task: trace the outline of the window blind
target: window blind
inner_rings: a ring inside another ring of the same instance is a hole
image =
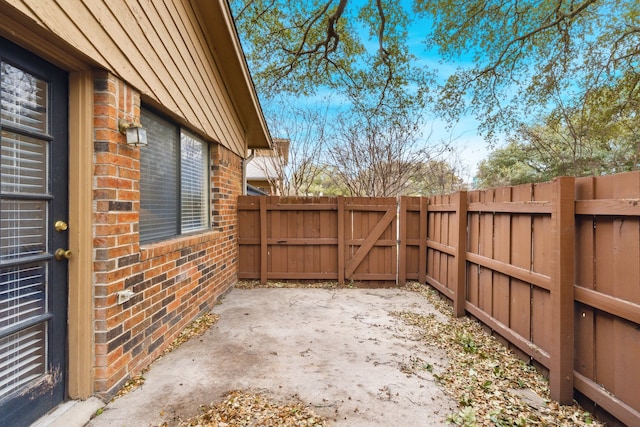
[[[181,139],[181,228],[183,233],[206,228],[209,226],[208,219],[208,212],[209,208],[208,197],[208,148],[205,143],[190,134],[182,132]]]
[[[11,261],[12,265],[5,265],[0,270],[0,400],[14,393],[46,372],[47,323],[42,320],[48,309],[47,294],[48,290],[47,277],[48,267],[46,261],[31,262],[23,259],[27,257],[37,258],[47,252],[47,230],[49,190],[48,176],[49,172],[48,83],[3,61],[0,65],[0,121],[2,125],[0,160],[0,264]]]
[[[4,398],[12,393],[21,389],[26,384],[42,375],[46,372],[45,360],[46,354],[46,323],[41,323],[34,326],[4,338],[0,339],[0,399]]]
[[[178,152],[179,146],[178,131],[175,125],[144,109],[141,113],[141,125],[147,129],[148,146],[141,148],[141,168],[140,187],[141,197],[140,220],[140,242],[146,242],[157,241],[177,235],[179,222]]]

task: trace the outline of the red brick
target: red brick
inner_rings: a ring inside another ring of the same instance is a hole
[[[101,152],[95,154],[95,161],[98,163],[104,163],[114,165],[119,167],[130,168],[133,166],[133,160],[125,156],[109,152]]]
[[[134,189],[132,190],[127,190],[119,189],[117,192],[117,196],[118,200],[123,201],[139,201],[140,199],[140,192]],[[139,210],[139,205],[138,208]]]
[[[113,189],[94,189],[93,194],[94,200],[112,200],[116,198],[117,191]]]
[[[137,212],[133,213],[121,213],[113,214],[111,215],[117,217],[117,222],[120,223],[137,223],[139,220],[139,214],[140,213]]]
[[[105,116],[98,116],[94,117],[94,128],[98,129],[100,128],[113,129],[117,128],[117,120],[115,117]]]
[[[129,224],[115,224],[113,225],[97,225],[94,227],[94,231],[97,236],[114,236],[118,234],[122,234],[129,233],[131,228]]]
[[[96,164],[94,167],[94,175],[97,176],[114,176],[117,172],[117,170],[116,166],[107,164]]]
[[[230,151],[220,146],[212,146],[211,154],[212,164],[219,165],[211,179],[211,186],[217,189],[211,208],[221,213],[216,218],[218,228],[224,232],[206,232],[195,236],[181,237],[140,247],[138,229],[140,202],[139,182],[140,178],[140,149],[127,146],[122,135],[117,130],[117,118],[139,121],[140,107],[140,94],[108,72],[97,71],[95,75],[97,80],[105,81],[108,89],[95,93],[94,118],[95,138],[105,150],[94,154],[94,206],[93,249],[97,259],[94,263],[95,301],[95,331],[103,334],[109,329],[122,327],[122,333],[138,337],[142,351],[134,355],[121,346],[108,353],[108,344],[95,343],[94,388],[108,397],[121,382],[152,362],[191,319],[197,315],[202,304],[213,305],[216,298],[230,287],[238,267],[232,260],[237,257],[237,231],[236,200],[241,191],[241,159]],[[124,280],[144,272],[144,285],[139,290],[133,305],[117,305],[116,292],[124,288]],[[226,272],[215,275],[195,296],[190,293],[197,285],[202,273],[195,267],[199,264],[227,264]],[[120,257],[139,254],[140,262],[117,270],[117,261]],[[183,258],[183,249],[191,249],[191,254],[201,252],[205,254],[176,268],[176,260]],[[161,322],[169,315],[177,315],[179,320],[170,328]],[[162,345],[150,351],[150,347],[162,335],[166,341]],[[172,293],[176,298],[163,307],[163,301]],[[175,285],[163,288],[165,280],[175,280]],[[125,207],[111,212],[110,206]]]
[[[110,249],[109,249],[108,253],[110,258],[112,259],[116,259],[123,256],[128,255],[132,253],[131,248],[131,247],[127,245],[127,246],[114,247]]]
[[[97,224],[115,224],[117,219],[114,215],[107,213],[95,213],[93,217],[94,217],[94,223]]]
[[[120,177],[137,181],[140,179],[140,171],[132,168],[131,169],[125,168],[120,168],[119,171],[119,175]],[[138,167],[139,169],[139,164]]]
[[[132,181],[128,179],[123,179],[115,177],[96,177],[96,185],[100,188],[104,188],[127,189],[133,189]]]

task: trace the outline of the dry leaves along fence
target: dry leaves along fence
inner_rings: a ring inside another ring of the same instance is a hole
[[[640,366],[637,362],[640,354],[640,172],[603,177],[561,178],[549,183],[459,193],[428,198],[373,199],[367,198],[307,198],[241,197],[239,201],[239,278],[267,280],[309,280],[366,281],[374,285],[401,284],[410,279],[428,283],[452,300],[457,315],[470,313],[499,334],[514,349],[548,371],[552,398],[567,403],[575,396],[595,414],[608,412],[627,425],[640,425]]]

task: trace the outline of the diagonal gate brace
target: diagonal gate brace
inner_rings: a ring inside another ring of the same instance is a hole
[[[345,276],[348,280],[366,256],[392,221],[396,218],[397,210],[397,205],[391,205],[387,210],[385,214],[377,224],[354,255],[348,262],[345,269]]]

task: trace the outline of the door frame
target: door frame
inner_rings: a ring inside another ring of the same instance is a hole
[[[93,69],[82,60],[79,53],[50,35],[48,31],[17,12],[11,6],[0,12],[0,35],[69,73],[69,121],[68,125],[69,161],[69,249],[74,253],[68,264],[68,301],[67,396],[73,399],[85,399],[93,395],[94,319],[93,270],[92,190],[93,140]]]
[[[14,360],[9,368],[16,367],[16,372],[22,378],[28,371],[17,367],[41,356],[35,371],[29,381],[21,384],[7,395],[3,403],[2,421],[10,423],[30,421],[64,401],[67,395],[67,362],[68,270],[67,262],[54,259],[53,254],[56,248],[67,248],[68,236],[66,232],[54,229],[53,222],[57,220],[68,221],[68,100],[68,73],[6,39],[2,37],[2,62],[36,79],[45,87],[43,95],[44,102],[36,104],[43,107],[42,128],[31,129],[23,124],[21,120],[4,124],[3,129],[14,135],[18,147],[15,159],[19,159],[28,152],[27,143],[31,142],[40,149],[33,148],[34,156],[41,157],[42,178],[29,197],[20,196],[21,192],[30,193],[27,189],[9,187],[2,199],[11,202],[34,202],[40,207],[23,208],[41,210],[41,216],[36,214],[32,219],[38,221],[34,227],[41,228],[41,240],[22,240],[23,234],[18,232],[18,238],[7,243],[17,256],[9,256],[3,264],[9,270],[14,267],[17,275],[9,274],[8,281],[20,282],[30,276],[24,273],[31,270],[36,278],[30,285],[42,285],[42,312],[31,313],[9,325],[6,334],[7,342],[13,347],[22,342],[22,333],[29,337],[31,328],[36,328],[43,333],[43,339],[33,338],[39,341],[43,352],[34,353],[33,359],[27,359],[18,352],[13,353]],[[25,218],[19,213],[17,223],[10,222],[7,227],[33,227],[21,222]],[[18,292],[19,301],[28,301],[28,292],[23,295]],[[22,302],[13,307],[20,313]],[[13,92],[13,86],[8,86],[9,93]],[[30,350],[40,348],[29,345]],[[12,137],[7,136],[10,145]]]

